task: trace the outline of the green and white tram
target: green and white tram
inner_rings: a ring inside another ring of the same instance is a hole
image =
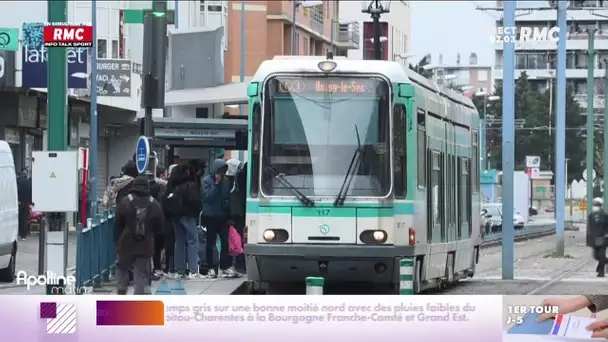
[[[473,276],[482,239],[478,221],[479,203],[479,185],[478,114],[470,99],[443,88],[394,62],[384,61],[295,57],[277,57],[262,63],[248,86],[249,106],[249,144],[246,257],[249,277],[258,289],[266,289],[286,283],[301,283],[308,276],[323,276],[327,282],[365,282],[388,285],[395,289],[399,287],[399,260],[405,257],[415,259],[414,292],[445,286],[460,279]]]

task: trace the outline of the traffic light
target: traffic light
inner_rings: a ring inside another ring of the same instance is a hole
[[[145,15],[144,22],[144,47],[143,51],[144,55],[143,68],[143,84],[142,107],[147,108],[164,108],[166,56],[167,54],[167,17],[162,13],[153,12]]]

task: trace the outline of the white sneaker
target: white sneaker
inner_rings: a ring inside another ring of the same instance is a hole
[[[205,277],[208,278],[216,278],[219,276],[216,273],[214,269],[210,269]]]
[[[205,277],[198,273],[190,273],[187,277],[188,280],[200,280],[205,278]]]
[[[231,267],[231,268],[224,270],[221,271],[221,278],[238,278],[242,276],[242,275],[234,270],[235,269]]]
[[[154,276],[155,275],[159,277],[163,277],[165,276],[164,272],[163,272],[160,270],[155,270],[154,272]]]
[[[176,279],[178,275],[177,273],[171,273],[173,272],[165,273],[163,272],[164,277],[167,278],[172,279]]]

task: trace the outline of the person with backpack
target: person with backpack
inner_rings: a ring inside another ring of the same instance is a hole
[[[589,215],[587,223],[587,245],[593,249],[593,256],[598,262],[596,269],[597,277],[605,277],[606,257],[606,250],[608,246],[608,215],[603,208],[603,200],[600,198],[595,198],[592,202],[592,211]]]
[[[178,165],[172,170],[169,180],[167,188],[163,196],[163,209],[167,217],[171,222],[175,236],[174,259],[175,269],[179,278],[197,279],[202,277],[198,272],[198,243],[197,221],[200,211],[200,193],[192,171],[188,165]],[[188,266],[188,274],[186,274],[186,266]]]
[[[231,181],[225,177],[229,165],[222,159],[215,159],[210,166],[209,173],[203,178],[202,185],[202,195],[203,207],[202,216],[207,228],[206,243],[206,260],[210,267],[206,277],[213,278],[217,278],[218,276],[231,278],[240,276],[232,267],[232,260],[229,255],[229,227],[228,222],[230,214],[230,209],[229,202],[232,185]],[[221,248],[220,253],[219,268],[213,257],[213,248],[219,235]]]
[[[150,281],[151,259],[154,254],[154,236],[163,230],[164,216],[160,203],[151,196],[149,178],[145,176],[138,176],[133,181],[126,197],[120,200],[115,221],[115,228],[117,260],[117,294],[126,295],[130,280],[130,271],[132,270],[134,286],[134,294],[138,295],[145,294]]]

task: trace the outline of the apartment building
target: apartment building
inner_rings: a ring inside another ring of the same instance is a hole
[[[450,87],[462,89],[466,87],[466,93],[483,92],[490,94],[494,88],[494,84],[492,74],[492,66],[486,65],[478,65],[477,53],[471,53],[468,57],[468,61],[461,61],[461,55],[457,54],[455,63],[447,64],[443,64],[443,56],[439,56],[438,64],[433,68],[435,77],[438,82]]]
[[[594,100],[594,110],[597,114],[603,112],[605,94],[604,79],[605,62],[608,58],[608,1],[602,0],[575,0],[569,1],[568,16],[568,36],[566,44],[567,49],[566,76],[568,85],[575,89],[575,98],[586,111],[587,105],[588,41],[588,33],[592,30],[597,30],[595,41],[596,56],[594,62],[595,67]],[[548,41],[535,42],[529,41],[516,44],[515,60],[516,78],[523,70],[529,75],[530,83],[539,90],[545,90],[556,75],[557,53],[556,43]],[[557,12],[553,1],[540,2],[544,10],[530,9],[526,15],[516,16],[516,27],[549,28],[557,26]],[[496,53],[494,75],[497,80],[503,80],[503,44],[496,44],[495,49]],[[502,25],[502,21],[498,20],[497,27]],[[498,5],[503,4],[499,0]]]
[[[390,12],[382,15],[380,19],[381,32],[380,36],[382,56],[384,60],[395,60],[407,65],[407,60],[402,56],[409,51],[409,47],[411,34],[411,9],[409,1],[390,1]],[[340,35],[345,37],[351,27],[358,27],[362,29],[362,34],[352,38],[356,40],[356,45],[360,49],[351,49],[342,54],[351,59],[374,59],[374,45],[373,43],[374,31],[372,19],[369,14],[362,13],[362,9],[366,8],[371,1],[342,1],[338,3],[340,7],[339,15]]]
[[[295,55],[325,55],[330,49],[333,40],[335,51],[345,51],[359,47],[353,43],[353,37],[359,37],[359,31],[356,25],[347,23],[343,25],[338,21],[339,6],[343,6],[344,2],[332,1],[323,1],[320,5],[310,7],[303,1],[245,1],[245,18],[246,23],[245,34],[245,71],[246,79],[252,76],[262,61],[273,58],[278,55],[292,55],[292,45],[295,44]],[[225,67],[226,81],[238,82],[240,78],[241,48],[241,21],[242,1],[230,1],[228,16],[228,35],[227,50]],[[295,39],[292,43],[292,28],[294,24],[293,11],[294,5],[296,14],[295,19],[296,34]]]

